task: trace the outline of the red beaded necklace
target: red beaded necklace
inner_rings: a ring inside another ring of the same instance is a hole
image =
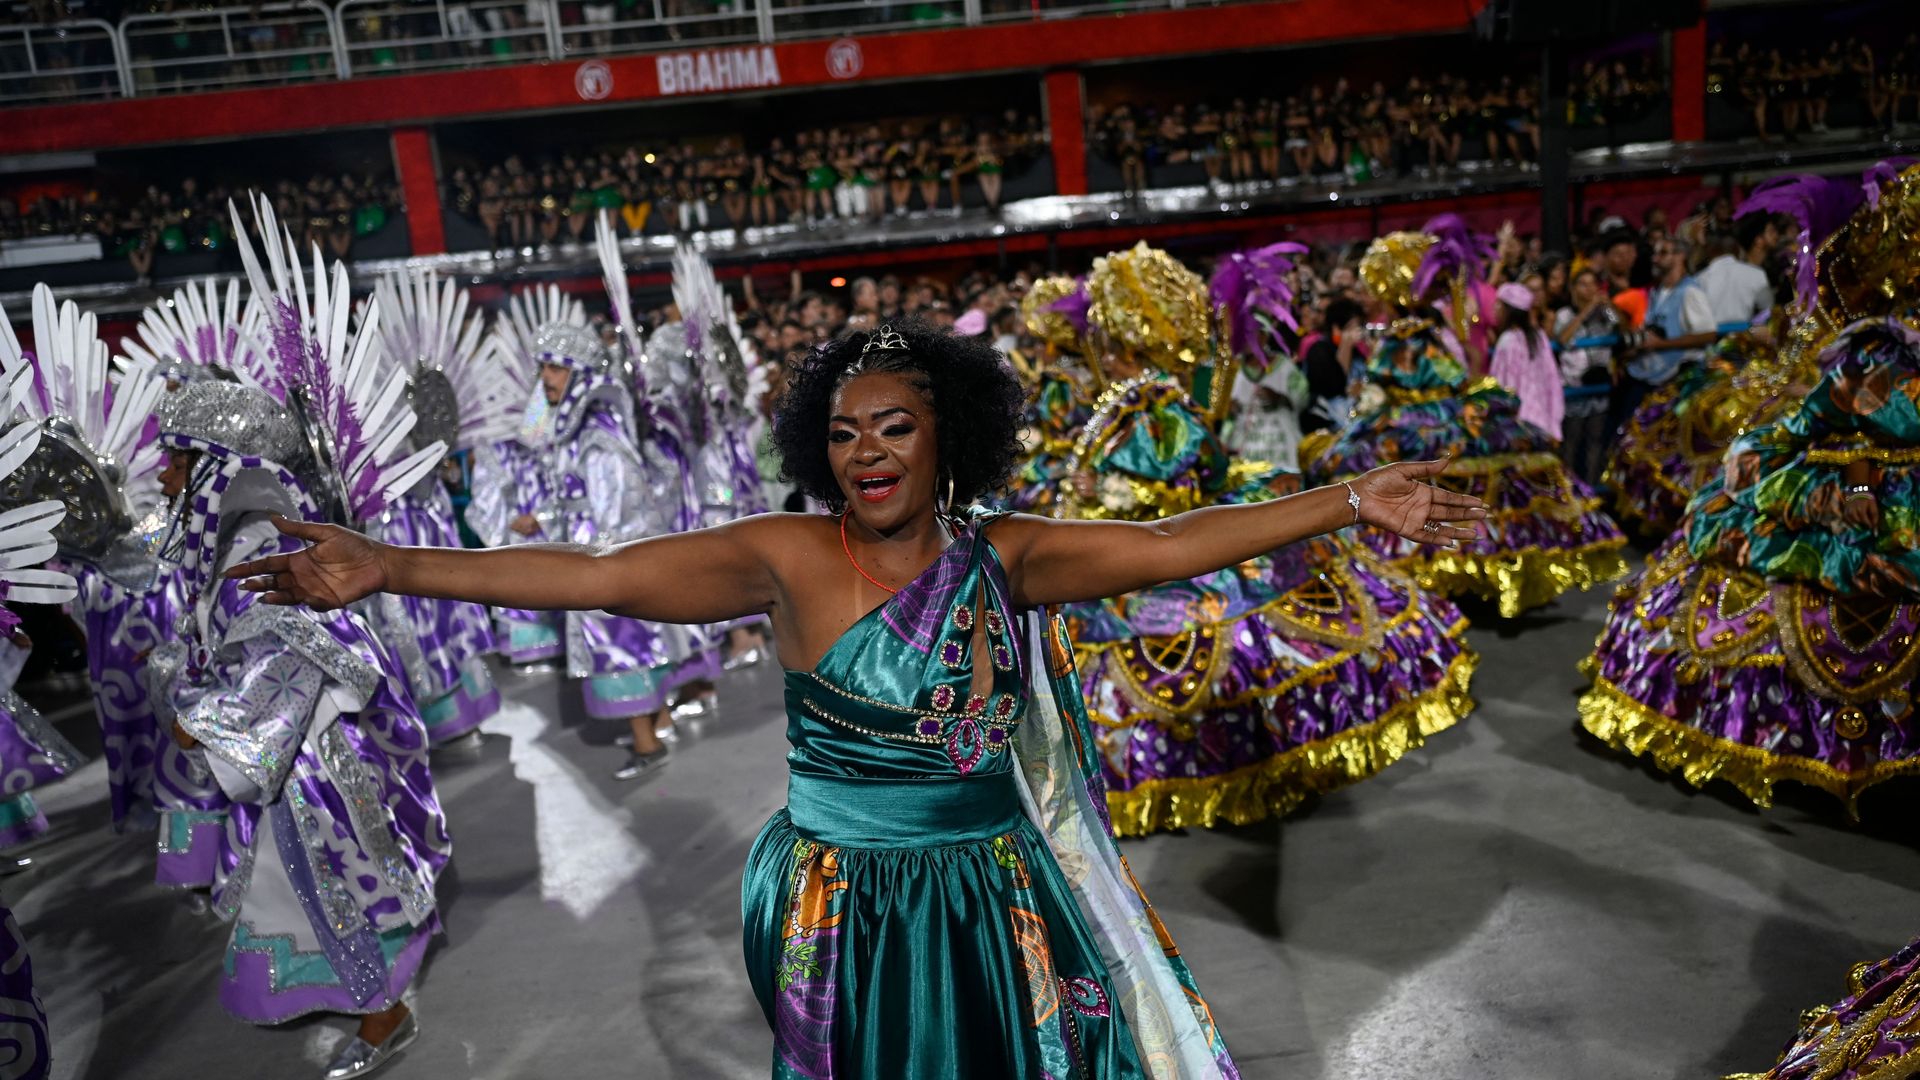
[[[840,526],[840,534],[844,551],[851,565],[863,578],[876,587],[890,594],[897,594],[898,590],[885,585],[866,572],[858,562],[851,551],[847,535],[847,522],[850,515],[849,511],[841,515]]]

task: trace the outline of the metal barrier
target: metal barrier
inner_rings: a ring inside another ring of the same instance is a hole
[[[119,44],[115,28],[102,20],[67,20],[55,25],[34,25],[0,27],[0,105],[23,105],[106,99],[123,95],[126,91]]]
[[[351,77],[393,73],[443,70],[544,61],[553,58],[555,27],[551,0],[528,3],[523,0],[435,0],[414,3],[403,0],[340,0],[335,10],[343,44],[345,71]]]
[[[765,41],[765,0],[722,0],[710,4],[705,0],[650,0],[630,10],[647,11],[649,18],[622,18],[623,8],[616,0],[560,0],[554,5],[560,16],[557,26],[559,58],[611,55],[701,45],[725,45]]]
[[[0,105],[20,105],[312,82],[378,74],[446,70],[722,45],[809,39],[857,33],[1092,16],[1235,0],[340,0],[334,7],[318,0],[276,2],[127,16],[118,26],[89,18],[44,25],[0,26]]]
[[[978,0],[833,0],[779,3],[769,0],[771,35],[774,40],[817,38],[831,35],[946,26],[959,26],[978,21]]]
[[[289,84],[345,78],[347,69],[333,12],[323,4],[309,0],[292,3],[241,6],[129,16],[119,25],[130,95],[194,92],[217,88]]]

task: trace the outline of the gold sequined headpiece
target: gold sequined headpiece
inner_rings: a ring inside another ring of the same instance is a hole
[[[1025,325],[1033,336],[1058,351],[1077,351],[1080,347],[1080,330],[1065,314],[1052,309],[1054,304],[1076,292],[1080,285],[1072,278],[1061,274],[1036,280],[1021,301],[1020,311]]]
[[[1089,319],[1091,327],[1101,332],[1114,346],[1172,372],[1183,373],[1209,356],[1209,317],[1204,279],[1166,252],[1140,243],[1131,249],[1097,259],[1087,280],[1090,303]]]
[[[1920,164],[1905,168],[1877,197],[1861,207],[1815,254],[1818,286],[1817,308],[1839,327],[1859,319],[1890,314],[1913,305],[1920,296],[1920,258],[1916,258],[1914,237],[1920,234]]]
[[[1401,231],[1381,236],[1373,241],[1359,264],[1358,275],[1371,294],[1380,301],[1402,309],[1413,308],[1420,300],[1413,292],[1412,284],[1425,253],[1435,242],[1432,236],[1421,232]]]

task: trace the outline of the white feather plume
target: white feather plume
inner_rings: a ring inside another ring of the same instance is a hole
[[[409,379],[422,370],[436,370],[445,376],[453,389],[459,412],[460,446],[470,447],[510,436],[517,425],[517,410],[525,403],[525,387],[488,354],[483,334],[485,327],[481,316],[468,314],[470,296],[453,279],[441,280],[431,271],[416,271],[385,276],[376,284],[375,303],[380,307],[380,335],[389,362],[401,368]],[[505,409],[516,410],[515,420],[509,425]]]
[[[619,332],[631,358],[637,361],[643,355],[642,344],[632,307],[630,287],[609,211],[603,207],[598,216],[595,243],[611,308]]]
[[[270,201],[256,194],[252,201],[266,263],[256,256],[239,211],[231,205],[241,257],[255,294],[264,298],[271,363],[267,371],[285,393],[298,389],[310,404],[310,417],[320,437],[330,441],[332,465],[348,499],[347,511],[358,521],[367,521],[429,474],[448,453],[445,445],[437,441],[410,455],[403,453],[416,418],[405,399],[406,373],[380,361],[380,305],[368,306],[356,332],[348,332],[353,306],[346,266],[336,261],[329,270],[316,244],[313,249],[311,298],[292,235],[275,218]]]
[[[146,309],[136,330],[139,339],[123,339],[121,347],[129,358],[167,368],[169,360],[232,372],[244,384],[260,386],[267,377],[268,349],[263,337],[266,315],[257,295],[245,292],[239,279],[229,280],[223,291],[215,279],[208,278],[196,284],[181,287],[169,298]]]

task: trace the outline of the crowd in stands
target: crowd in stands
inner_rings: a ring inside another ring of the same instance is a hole
[[[1840,102],[1856,107],[1852,113],[1869,130],[1892,131],[1904,117],[1920,122],[1920,36],[1910,33],[1879,43],[1854,37],[1828,39],[1825,44],[1771,45],[1745,38],[1734,43],[1723,36],[1711,44],[1708,61],[1709,93],[1734,96],[1751,119],[1751,130],[1763,143],[1777,136],[1790,141],[1806,134],[1826,134],[1833,106]]]
[[[121,193],[92,190],[40,195],[23,204],[14,198],[0,197],[0,242],[40,236],[98,236],[105,257],[127,259],[139,280],[149,279],[156,255],[226,251],[232,238],[228,199],[243,200],[249,184],[203,183],[190,176],[174,184]],[[390,177],[344,173],[312,176],[303,184],[288,179],[258,187],[270,195],[278,216],[302,242],[318,243],[333,258],[349,257],[356,240],[382,229],[401,204],[398,189]]]
[[[1134,192],[1155,186],[1155,171],[1163,166],[1198,163],[1210,184],[1302,178],[1337,184],[1355,184],[1378,178],[1434,174],[1472,160],[1527,166],[1538,160],[1540,111],[1536,86],[1524,72],[1476,81],[1445,73],[1430,77],[1415,75],[1395,89],[1380,81],[1361,89],[1342,77],[1331,84],[1316,83],[1283,95],[1244,96],[1159,107],[1130,104],[1089,105],[1089,145],[1122,173],[1124,191]],[[1605,127],[1624,117],[1643,115],[1664,96],[1665,76],[1653,55],[1647,54],[1628,59],[1586,62],[1572,83],[1571,119],[1576,126]]]
[[[1565,399],[1558,435],[1567,467],[1595,486],[1601,485],[1618,429],[1651,391],[1677,377],[1683,365],[1700,360],[1713,339],[1754,322],[1792,292],[1785,223],[1761,213],[1735,219],[1731,200],[1720,195],[1676,223],[1656,208],[1635,223],[1599,210],[1579,233],[1571,255],[1542,250],[1539,240],[1507,226],[1500,231],[1486,282],[1499,301],[1486,315],[1493,330],[1486,344],[1468,350],[1478,373],[1488,373],[1503,350],[1525,350],[1552,372],[1544,385],[1509,387],[1522,397],[1549,392]],[[831,290],[794,272],[784,283],[745,279],[740,295],[741,324],[765,357],[789,356],[848,332],[864,330],[912,313],[991,343],[1003,351],[1044,352],[1020,319],[1019,300],[1045,269],[1034,263],[997,276],[975,271],[957,279],[906,275],[860,277]],[[1342,422],[1375,332],[1393,316],[1369,296],[1356,273],[1368,239],[1356,237],[1349,245],[1316,245],[1298,261],[1293,280],[1300,324],[1293,357],[1308,386],[1306,399],[1279,404],[1296,412],[1303,432],[1324,429]],[[1240,410],[1275,407],[1264,383],[1239,398]],[[1205,258],[1184,257],[1202,275],[1212,271]]]
[[[1490,320],[1497,336],[1492,351],[1471,358],[1483,373],[1503,347],[1552,355],[1560,384],[1546,390],[1566,398],[1561,447],[1569,469],[1598,485],[1615,434],[1650,391],[1669,382],[1720,335],[1748,325],[1791,292],[1785,240],[1792,231],[1765,213],[1734,217],[1730,198],[1714,196],[1677,224],[1656,208],[1636,224],[1601,210],[1593,215],[1569,254],[1543,251],[1538,239],[1503,228],[1489,273],[1488,286],[1520,285],[1525,292],[1504,291]],[[1364,244],[1344,250],[1318,252],[1303,265],[1297,295],[1308,298],[1302,314],[1301,365],[1314,395],[1303,407],[1302,428],[1308,432],[1334,423],[1318,405],[1346,396],[1354,357],[1366,353],[1365,326],[1385,318],[1358,283],[1355,272]],[[1529,302],[1515,307],[1508,299],[1522,296]],[[1525,399],[1529,388],[1513,387]]]
[[[1006,174],[1024,172],[1048,146],[1039,117],[1011,109],[997,117],[896,121],[801,131],[751,148],[739,137],[673,142],[652,152],[635,145],[538,156],[515,154],[486,167],[456,165],[447,176],[445,204],[482,227],[495,248],[583,240],[601,208],[613,212],[623,236],[795,223],[872,222],[891,214],[945,211],[971,205],[998,211]]]

